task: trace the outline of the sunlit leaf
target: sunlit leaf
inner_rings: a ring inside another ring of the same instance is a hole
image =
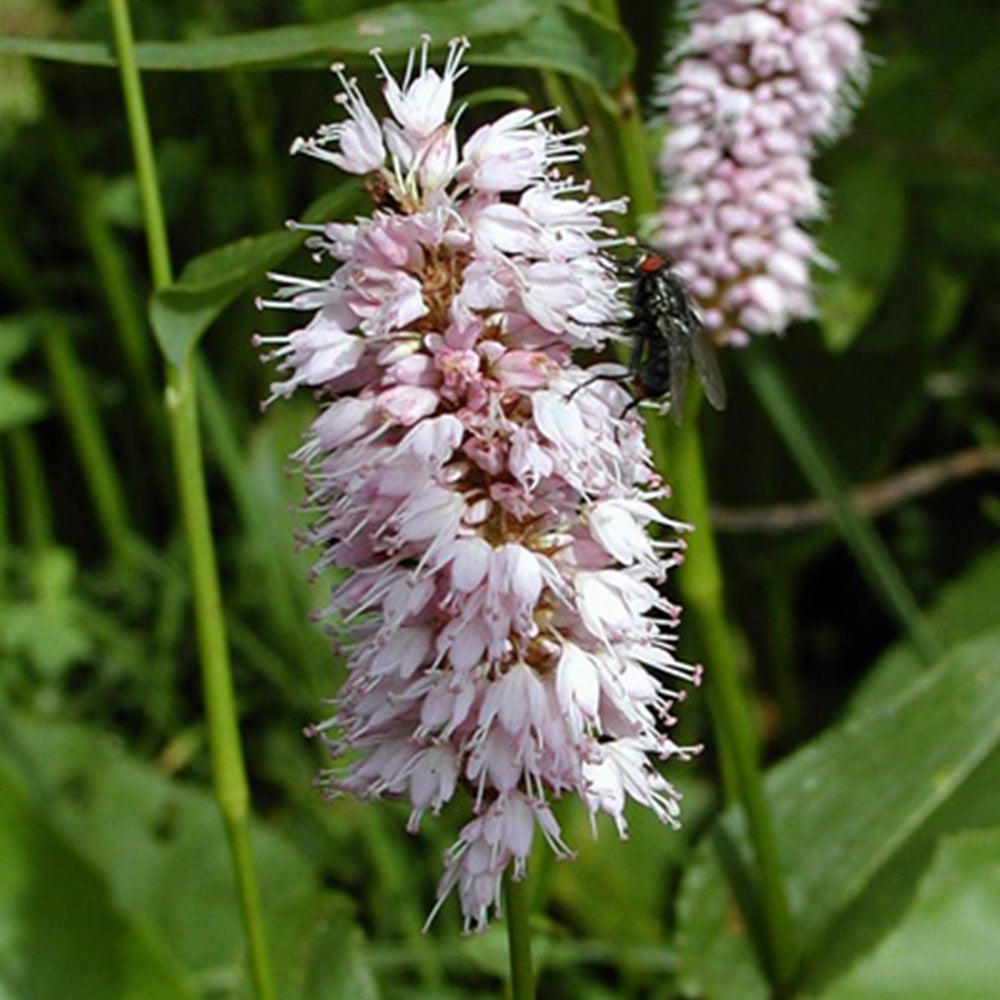
[[[74,843],[49,822],[38,803],[0,761],[0,993],[35,1000],[64,1000],[68,997],[91,997],[106,1000],[194,1000],[195,994],[186,984],[178,968],[145,931],[141,923],[118,908],[111,888]]]
[[[1000,627],[1000,607],[996,598],[1000,591],[1000,547],[987,553],[977,560],[958,578],[945,587],[928,615],[928,621],[944,646],[953,646]],[[924,665],[910,643],[902,641],[890,648],[871,668],[852,698],[849,712],[862,712],[892,698],[916,679]]]
[[[1000,631],[959,648],[895,700],[885,702],[837,727],[772,771],[767,786],[780,853],[792,903],[802,958],[800,980],[804,987],[816,989],[841,974],[897,922],[910,901],[938,837],[948,831],[1000,823],[1000,800],[994,792],[1000,776]],[[752,912],[748,849],[741,823],[731,813],[708,834],[685,880],[680,908],[679,957],[688,985],[712,1000],[755,1000],[769,995],[742,912]],[[733,885],[740,887],[742,907],[733,895]]]
[[[985,1000],[995,994],[1000,983],[1000,840],[1000,828],[945,837],[906,918],[899,928],[866,960],[822,996],[826,1000]]]
[[[17,748],[11,755],[35,800],[46,803],[46,821],[77,845],[88,864],[104,878],[110,904],[126,919],[143,925],[159,942],[160,949],[193,976],[221,977],[238,985],[245,981],[245,946],[234,874],[219,809],[208,792],[170,778],[150,764],[128,756],[108,734],[81,726],[39,721],[11,713],[7,719],[5,749]],[[324,925],[326,909],[338,896],[320,892],[306,860],[273,830],[254,823],[252,841],[267,926],[280,984],[300,984],[305,980],[309,944]],[[118,993],[80,990],[66,995],[118,998]],[[76,905],[71,887],[58,897],[68,906]]]

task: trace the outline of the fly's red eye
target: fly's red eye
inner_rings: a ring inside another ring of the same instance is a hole
[[[657,273],[666,267],[666,262],[664,258],[658,254],[654,253],[646,253],[638,263],[638,269],[643,272],[648,273]]]

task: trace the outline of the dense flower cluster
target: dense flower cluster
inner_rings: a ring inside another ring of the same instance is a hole
[[[783,331],[792,320],[812,315],[811,264],[829,265],[802,224],[822,215],[822,199],[810,167],[818,140],[830,137],[847,124],[845,98],[863,82],[866,64],[856,23],[862,16],[862,0],[704,0],[692,6],[692,24],[672,57],[672,70],[661,87],[670,128],[661,153],[660,168],[668,188],[667,202],[660,215],[657,241],[677,262],[678,272],[688,280],[707,326],[718,343],[743,344],[750,334]]]
[[[598,348],[622,324],[621,282],[604,249],[619,240],[601,219],[623,203],[602,202],[553,168],[579,156],[578,136],[552,132],[545,115],[518,108],[477,129],[461,146],[448,113],[466,42],[454,40],[441,73],[427,64],[427,40],[398,84],[376,50],[389,117],[377,119],[354,81],[336,67],[347,117],[293,148],[367,178],[376,207],[371,217],[314,227],[309,244],[335,268],[321,281],[275,276],[284,285],[272,305],[312,313],[307,325],[285,336],[263,338],[283,373],[272,399],[308,385],[327,399],[297,457],[306,466],[320,567],[335,563],[353,571],[333,592],[328,611],[351,635],[348,679],[338,695],[334,716],[316,727],[340,762],[323,777],[331,792],[404,797],[412,804],[411,831],[465,787],[473,814],[446,857],[438,901],[457,885],[467,927],[482,927],[499,902],[501,875],[522,875],[536,826],[559,856],[570,854],[548,803],[565,792],[579,795],[592,817],[607,812],[625,836],[624,802],[630,797],[676,825],[679,796],[651,762],[689,753],[667,737],[678,682],[698,682],[699,671],[675,660],[671,631],[679,612],[657,589],[682,548],[675,529],[651,503],[664,493],[625,390],[616,380],[595,380],[570,358],[574,348]],[[666,528],[667,541],[653,541],[645,530],[653,522]]]

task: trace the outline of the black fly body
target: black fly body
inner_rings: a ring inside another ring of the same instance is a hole
[[[652,251],[645,251],[635,265],[631,315],[625,330],[634,338],[630,369],[640,400],[668,396],[670,408],[678,425],[682,419],[685,390],[692,358],[710,404],[717,410],[724,409],[726,400],[725,388],[713,348],[681,278],[672,270],[665,258]]]

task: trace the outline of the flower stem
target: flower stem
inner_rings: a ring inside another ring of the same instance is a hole
[[[516,881],[506,871],[503,877],[510,972],[511,1000],[533,1000],[535,995],[532,968],[530,929],[530,902],[526,877]]]
[[[6,218],[0,220],[0,279],[28,305],[37,310],[42,348],[58,402],[69,431],[102,534],[115,556],[124,559],[129,557],[131,536],[130,519],[124,486],[113,461],[112,452],[86,373],[74,347],[70,328],[65,317],[49,308],[44,289],[39,282]]]
[[[237,878],[254,987],[258,1000],[274,1000],[275,995],[249,835],[249,792],[240,742],[220,589],[203,468],[195,384],[193,352],[180,364],[167,363],[167,404],[182,517],[189,550],[203,686],[209,728],[214,789],[228,835]],[[109,0],[124,96],[140,190],[154,288],[161,289],[172,281],[172,268],[143,93],[135,57],[127,0]]]
[[[11,429],[7,435],[10,442],[13,488],[17,495],[17,510],[24,543],[34,562],[53,542],[52,512],[49,493],[46,487],[44,471],[38,448],[30,428],[21,426]]]
[[[740,681],[738,663],[724,611],[722,577],[709,512],[709,499],[703,458],[696,418],[699,401],[693,385],[684,423],[672,444],[669,468],[673,492],[673,514],[696,528],[688,538],[685,559],[679,571],[679,582],[687,612],[694,616],[706,663],[706,691],[723,766],[728,798],[742,804],[757,865],[757,882],[764,961],[776,997],[789,982],[795,959],[793,930],[775,837],[765,793],[751,711]]]

